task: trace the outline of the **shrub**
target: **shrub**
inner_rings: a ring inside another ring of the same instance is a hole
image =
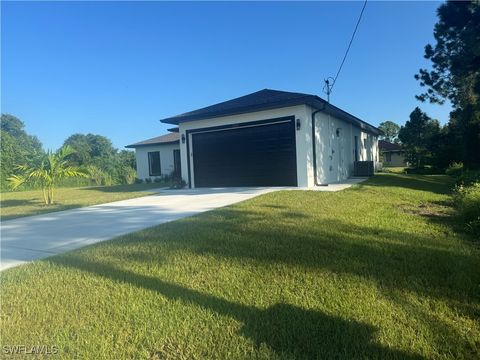
[[[136,176],[137,175],[135,169],[129,166],[124,166],[123,168],[122,166],[121,181],[124,183],[129,184],[133,184],[136,180],[137,179]]]
[[[469,186],[462,186],[464,185],[457,186],[454,192],[454,202],[459,214],[466,226],[467,230],[477,236],[480,236],[480,182],[476,182]]]
[[[85,167],[86,172],[88,175],[89,180],[95,185],[108,185],[109,180],[106,178],[110,178],[110,182],[111,181],[111,177],[106,173],[96,166],[92,165],[89,165]]]
[[[162,175],[162,181],[167,184],[169,184],[173,182],[175,177],[174,173],[173,172],[169,174],[166,174]]]
[[[181,177],[174,177],[171,182],[171,184],[170,188],[173,189],[181,189],[185,188],[187,184],[186,183]]]
[[[154,180],[155,183],[160,183],[164,182],[163,178],[159,177],[155,177]]]
[[[143,179],[137,178],[135,178],[134,183],[137,184],[142,184],[143,183]]]
[[[382,170],[382,172],[387,173],[401,174],[405,174],[407,173],[407,169],[403,167],[383,167]]]
[[[149,184],[152,183],[152,179],[150,178],[145,178],[145,183]]]
[[[448,167],[445,172],[446,174],[450,176],[457,177],[461,175],[464,169],[464,166],[462,162],[452,162]]]
[[[406,174],[429,175],[437,175],[445,173],[441,170],[437,168],[428,166],[424,166],[426,167],[418,168],[406,168],[405,171]]]
[[[465,170],[456,176],[456,185],[460,185],[467,186],[473,185],[475,183],[480,182],[480,170]]]
[[[109,174],[107,173],[106,172],[102,182],[102,185],[109,186],[113,185],[114,183],[113,177]]]

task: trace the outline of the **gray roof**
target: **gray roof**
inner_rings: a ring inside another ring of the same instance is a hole
[[[160,120],[160,122],[177,125],[182,122],[202,120],[216,117],[232,115],[264,110],[306,104],[318,109],[322,109],[333,116],[354,124],[365,130],[378,135],[380,132],[377,128],[335,106],[330,104],[316,95],[281,91],[269,89],[264,89],[259,91],[243,96],[223,102],[199,109]]]
[[[173,132],[167,134],[156,137],[139,142],[130,145],[124,146],[127,148],[134,148],[146,146],[157,145],[166,144],[179,143],[179,133],[177,132]]]
[[[401,145],[385,141],[386,140],[379,140],[378,142],[379,150],[384,152],[397,151],[401,151],[403,150]]]

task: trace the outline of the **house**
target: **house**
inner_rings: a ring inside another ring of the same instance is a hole
[[[190,187],[283,186],[311,187],[340,181],[352,176],[355,161],[378,161],[377,137],[381,133],[377,128],[314,95],[265,89],[241,97],[161,120],[163,123],[175,125],[171,133],[127,146],[136,150],[138,177],[143,178],[160,176],[180,169],[181,176]]]
[[[130,145],[126,146],[126,148],[134,148],[136,153],[136,157],[137,177],[141,179],[154,178],[172,174],[177,176],[181,176],[180,157],[179,134],[175,131],[164,135],[149,139]]]
[[[405,160],[405,152],[399,144],[391,143],[383,140],[379,140],[378,143],[380,153],[383,158],[383,166],[390,167],[404,167],[409,166]]]

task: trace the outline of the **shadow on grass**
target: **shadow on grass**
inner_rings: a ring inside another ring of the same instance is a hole
[[[167,185],[160,183],[153,183],[149,184],[125,184],[121,185],[103,186],[92,186],[79,188],[79,190],[90,190],[109,193],[120,193],[118,192],[124,193],[144,191],[152,190],[162,188],[163,188]]]
[[[31,216],[47,214],[48,213],[52,213],[79,208],[85,206],[82,204],[63,204],[45,205],[40,202],[35,202],[34,205],[39,205],[36,207],[31,209],[20,214],[16,213],[12,214],[1,214],[0,221],[6,221],[10,220],[19,219]]]
[[[412,318],[419,319],[424,323],[428,323],[431,332],[435,334],[442,334],[435,339],[436,345],[440,350],[446,344],[450,344],[449,355],[450,358],[459,358],[478,359],[480,355],[480,350],[478,346],[480,342],[477,338],[477,343],[466,340],[463,331],[451,326],[447,321],[440,316],[433,317],[425,309],[419,306],[417,302],[407,295],[403,294],[399,291],[393,290],[389,290],[382,293],[391,301],[407,311]],[[480,318],[480,312],[473,313],[473,318]],[[462,356],[458,354],[468,354]]]
[[[7,200],[1,200],[0,203],[0,208],[14,207],[16,206],[37,205],[44,205],[40,200],[32,199],[11,199]]]
[[[403,188],[407,188],[413,190],[426,191],[438,194],[450,194],[454,183],[453,179],[445,175],[410,175],[386,173],[377,175],[363,183],[358,184],[359,189],[366,186],[392,187]]]
[[[200,240],[191,241],[186,237],[181,241],[171,241],[168,246],[177,246],[181,249],[187,248],[199,254],[212,254],[219,257],[249,259],[269,263],[280,263],[311,268],[322,268],[337,273],[352,274],[374,280],[382,286],[396,289],[401,288],[424,295],[442,299],[479,301],[480,297],[480,289],[474,285],[480,283],[480,260],[472,254],[456,252],[448,248],[437,245],[433,238],[400,231],[395,231],[363,226],[332,219],[323,219],[315,226],[300,232],[296,226],[297,217],[290,218],[280,211],[284,219],[275,223],[275,229],[263,226],[246,226],[242,224],[249,222],[262,221],[262,215],[235,209],[229,208],[216,211],[216,217],[206,214],[188,219],[191,234],[209,233],[212,235]],[[230,237],[221,235],[222,232],[236,235]]]
[[[159,279],[116,268],[106,264],[89,261],[72,255],[50,258],[50,262],[59,265],[80,270],[121,283],[126,283],[141,288],[156,292],[170,300],[179,300],[188,305],[198,306],[225,316],[229,316],[243,323],[243,327],[240,331],[241,335],[251,339],[258,346],[265,344],[279,355],[289,357],[305,359],[322,358],[351,358],[400,359],[421,359],[420,356],[384,347],[374,343],[374,336],[377,329],[367,324],[331,316],[317,311],[307,310],[288,304],[280,303],[266,309],[262,309],[233,302]]]
[[[158,265],[158,260],[153,254],[158,253],[167,258],[170,253],[185,251],[201,256],[205,254],[221,260],[233,260],[251,267],[276,264],[309,269],[325,269],[336,274],[347,274],[373,282],[377,290],[411,315],[415,332],[423,328],[414,324],[417,320],[428,329],[441,354],[453,357],[472,347],[464,334],[458,334],[456,329],[436,316],[436,310],[425,312],[425,307],[409,300],[408,295],[415,294],[414,299],[426,303],[431,299],[444,300],[453,313],[465,315],[469,319],[476,319],[480,314],[480,271],[480,260],[478,254],[433,238],[441,232],[414,233],[373,225],[362,225],[358,218],[343,221],[335,218],[316,218],[319,213],[299,212],[296,206],[278,206],[273,203],[256,207],[236,206],[218,210],[128,236],[116,243],[117,247],[125,246],[125,251],[117,250],[128,261],[128,248],[131,244],[140,245],[150,253],[138,252],[133,254],[134,261]],[[85,261],[78,252],[49,259],[52,263],[81,270],[115,281],[154,291],[169,299],[178,300],[207,309],[242,322],[241,334],[258,344],[266,344],[277,353],[292,358],[419,358],[414,355],[382,347],[374,342],[377,329],[367,324],[341,318],[283,303],[262,309],[233,302],[165,281],[156,277],[142,275],[101,262]],[[424,183],[404,178],[397,180],[406,187],[422,190]],[[444,182],[438,181],[437,191],[447,188]],[[381,178],[370,180],[380,187]],[[356,214],[360,217],[372,214]]]

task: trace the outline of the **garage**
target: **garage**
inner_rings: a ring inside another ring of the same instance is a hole
[[[266,121],[257,121],[225,126],[191,130],[191,145],[193,160],[193,176],[195,187],[252,186],[297,186],[297,175],[295,129],[295,117],[272,119]]]

